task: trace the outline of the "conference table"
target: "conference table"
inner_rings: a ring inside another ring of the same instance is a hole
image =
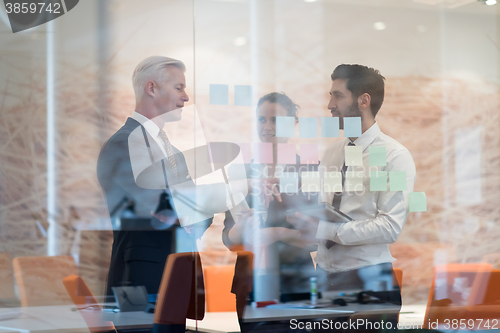
[[[22,333],[37,332],[65,332],[69,333],[88,332],[87,325],[78,310],[74,306],[63,305],[59,306],[50,306],[15,308],[0,308],[0,317],[8,312],[12,316],[5,316],[0,322],[0,332],[18,332]],[[246,307],[244,321],[249,322],[287,321],[293,319],[301,320],[332,319],[354,315],[359,317],[387,313],[396,313],[399,308],[386,304],[350,304],[346,306],[324,309],[279,309]],[[228,332],[240,332],[236,312],[225,312],[213,313],[207,312],[203,321],[187,320],[187,328],[194,330],[197,326],[199,331],[211,333]],[[154,314],[141,312],[103,312],[103,319],[112,321],[118,329],[151,328],[154,318]],[[400,323],[407,323],[413,325],[423,322],[423,317],[425,310],[425,305],[402,306],[400,317]]]

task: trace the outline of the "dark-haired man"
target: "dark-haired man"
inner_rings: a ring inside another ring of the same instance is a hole
[[[416,173],[415,166],[410,152],[397,141],[382,133],[375,119],[384,99],[384,78],[377,70],[360,65],[348,65],[344,64],[337,67],[331,75],[332,82],[328,107],[333,117],[338,117],[340,129],[344,129],[346,117],[361,117],[361,136],[346,138],[329,147],[321,160],[320,169],[327,172],[341,172],[343,192],[323,192],[322,201],[330,203],[355,220],[347,223],[330,223],[334,221],[322,221],[297,213],[296,218],[289,218],[301,232],[303,238],[310,243],[315,241],[318,245],[316,261],[320,268],[328,272],[331,289],[397,290],[390,297],[389,302],[400,303],[399,289],[392,282],[392,266],[391,262],[395,260],[389,250],[389,244],[395,242],[400,234],[408,215],[408,193],[413,190]],[[399,185],[402,190],[393,192],[387,183],[387,190],[370,190],[370,179],[376,177],[389,179],[389,175],[402,175],[401,171],[406,175]],[[370,165],[370,151],[371,147],[386,147],[386,165]],[[349,146],[362,147],[362,160],[358,163],[345,163],[345,151],[354,148]]]

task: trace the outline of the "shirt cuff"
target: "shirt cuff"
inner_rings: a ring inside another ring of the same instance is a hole
[[[334,223],[326,221],[320,221],[318,227],[316,235],[317,240],[318,239],[325,239],[334,241],[334,239],[337,234],[338,230],[342,224],[340,223]]]

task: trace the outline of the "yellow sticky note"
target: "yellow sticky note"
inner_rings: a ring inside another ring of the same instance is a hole
[[[301,172],[302,187],[301,188],[302,192],[320,192],[320,176],[319,172]]]
[[[364,190],[363,179],[364,175],[364,171],[347,171],[344,185],[345,187],[345,191],[350,192],[363,192]]]
[[[345,149],[345,165],[348,166],[361,166],[363,165],[363,161],[362,157],[363,149],[361,146],[346,146]]]

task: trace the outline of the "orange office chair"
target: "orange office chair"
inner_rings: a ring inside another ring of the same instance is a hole
[[[471,263],[469,264],[452,264],[442,265],[434,267],[434,274],[431,288],[429,296],[424,321],[423,328],[432,329],[446,328],[448,324],[451,325],[453,321],[463,319],[467,320],[476,318],[468,307],[470,299],[474,299],[477,297],[472,294],[474,285],[484,283],[485,279],[490,275],[493,269],[490,263]],[[452,328],[457,329],[457,327]]]
[[[115,328],[112,322],[104,321],[102,317],[102,309],[92,293],[81,277],[74,275],[70,275],[63,279],[63,284],[74,303],[80,310],[80,313],[87,324],[91,333],[112,332],[116,332]]]
[[[202,267],[200,257],[198,253],[175,253],[168,256],[161,282],[155,312],[153,329],[152,333],[161,333],[165,332],[174,333],[185,333],[186,318],[197,320],[203,320],[205,311],[205,301],[203,275]]]
[[[482,319],[484,323],[488,320],[495,320],[491,323],[500,322],[500,270],[495,269],[488,273],[482,273],[483,277],[475,280],[472,287],[467,309],[471,314],[472,317],[476,319],[475,322],[479,322],[479,319]],[[488,327],[482,325],[476,328],[479,329],[488,329]]]
[[[74,260],[72,256],[33,256],[29,257],[16,257],[13,261],[13,265],[22,307],[35,306],[59,305],[66,304],[73,304],[65,289],[61,281],[68,275],[77,274],[77,268]]]
[[[394,273],[394,277],[395,281],[393,281],[394,285],[399,285],[401,291],[402,287],[403,275],[403,271],[401,270],[403,269],[394,267],[393,269]]]
[[[214,266],[209,266],[204,268],[205,288],[207,312],[227,312],[236,311],[236,304],[235,295],[231,293],[231,289],[234,273],[234,265],[216,265]]]

